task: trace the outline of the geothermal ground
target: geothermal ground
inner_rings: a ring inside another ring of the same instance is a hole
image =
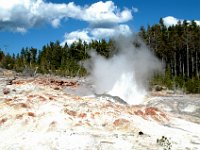
[[[200,95],[183,95],[167,94],[167,92],[152,92],[147,95],[143,103],[139,105],[130,105],[124,104],[122,99],[106,95],[92,95],[92,84],[88,84],[86,79],[80,79],[76,78],[72,79],[44,76],[33,78],[17,77],[17,78],[1,76],[0,81],[0,149],[5,150],[12,150],[16,149],[25,150],[39,149],[44,150],[66,150],[76,150],[80,149],[87,150],[144,150],[171,149],[178,150],[196,150],[200,149]]]

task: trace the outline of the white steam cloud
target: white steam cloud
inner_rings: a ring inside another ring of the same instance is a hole
[[[146,94],[146,89],[148,84],[147,81],[152,76],[154,72],[159,70],[162,68],[160,62],[142,42],[138,41],[140,45],[139,47],[133,45],[133,40],[135,40],[134,36],[128,37],[121,37],[115,40],[117,45],[117,53],[113,55],[110,59],[105,58],[93,52],[90,53],[91,58],[89,62],[86,63],[86,67],[90,73],[90,76],[95,83],[95,92],[98,94],[106,93],[110,94],[114,96],[118,96],[124,100],[129,104],[138,104],[142,102]]]

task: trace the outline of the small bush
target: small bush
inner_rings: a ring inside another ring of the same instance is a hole
[[[164,136],[163,136],[159,139],[157,139],[157,144],[158,144],[163,147],[164,150],[171,150],[172,146],[172,145],[168,138]]]
[[[200,93],[200,80],[198,79],[188,79],[186,83],[186,89],[188,93]]]

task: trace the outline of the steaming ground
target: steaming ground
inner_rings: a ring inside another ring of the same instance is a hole
[[[118,96],[124,100],[129,104],[140,104],[143,100],[146,94],[147,94],[146,90],[148,86],[147,82],[149,78],[151,78],[153,74],[157,71],[161,71],[162,67],[160,62],[153,54],[138,38],[133,36],[129,37],[120,37],[120,39],[115,39],[115,44],[116,46],[114,50],[113,56],[108,59],[103,57],[104,56],[99,55],[92,50],[90,52],[91,59],[84,64],[90,74],[90,79],[94,82],[95,88],[95,93],[99,94],[103,94],[107,93],[114,96]],[[141,46],[134,46],[135,40]]]
[[[123,149],[130,150],[135,150],[139,149],[146,150],[158,150],[167,149],[171,144],[171,149],[180,150],[187,149],[196,150],[200,149],[200,120],[199,116],[200,104],[200,95],[193,96],[189,95],[172,95],[164,93],[154,93],[154,96],[150,95],[139,105],[128,105],[112,101],[106,97],[85,97],[83,93],[75,93],[87,87],[93,89],[93,85],[85,79],[64,79],[53,77],[44,76],[35,78],[25,78],[17,77],[16,79],[5,77],[0,77],[0,149],[7,150],[21,149],[22,150],[52,150],[56,149],[69,150],[95,150],[99,149],[104,150],[119,150]],[[163,135],[167,140],[162,140]],[[73,91],[73,94],[69,94]]]

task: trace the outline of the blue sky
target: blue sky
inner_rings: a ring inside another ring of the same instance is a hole
[[[200,16],[199,14],[200,0],[124,0],[106,1],[84,0],[76,0],[72,1],[64,0],[0,0],[0,47],[4,52],[15,53],[19,53],[22,47],[34,47],[40,49],[46,44],[51,41],[55,42],[58,39],[62,45],[66,42],[69,44],[80,38],[88,42],[94,39],[108,38],[120,34],[130,34],[132,31],[137,32],[142,25],[145,26],[158,23],[160,18],[164,18],[165,24],[168,25],[176,24],[177,20],[189,20],[187,21],[195,20],[200,26]]]

